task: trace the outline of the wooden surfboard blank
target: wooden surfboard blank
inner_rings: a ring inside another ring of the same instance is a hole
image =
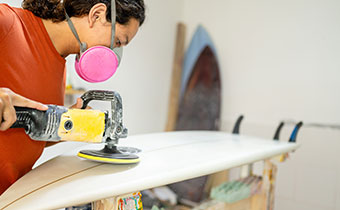
[[[165,130],[168,131],[173,131],[175,127],[177,118],[178,109],[179,101],[180,85],[181,83],[182,65],[184,53],[185,37],[186,28],[184,24],[180,22],[177,26],[177,30],[176,41],[174,58],[172,76],[170,91],[170,94],[168,110],[168,116],[166,128]]]
[[[51,160],[37,167],[20,179],[0,196],[0,210],[43,209],[56,209],[81,204],[160,186],[213,173],[237,166],[283,154],[297,149],[298,144],[280,142],[244,136],[237,136],[222,132],[212,131],[183,131],[181,132],[169,132],[131,136],[122,141],[122,145],[138,147],[144,151],[140,154],[141,162],[135,165],[119,165],[103,164],[81,159],[75,156],[79,149],[74,150]],[[103,146],[91,144],[80,149],[99,149]],[[210,155],[202,155],[202,151],[206,151]]]

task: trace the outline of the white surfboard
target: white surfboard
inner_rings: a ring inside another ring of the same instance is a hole
[[[235,135],[216,131],[182,131],[180,132],[168,132],[131,136],[120,141],[122,146],[130,146],[142,149],[140,155],[140,163],[133,165],[116,165],[99,163],[81,159],[75,155],[80,150],[76,149],[52,159],[34,169],[19,180],[0,196],[0,210],[41,209],[56,209],[80,204],[160,186],[213,173],[234,167],[265,159],[296,150],[299,145],[294,143],[287,143],[252,137]],[[80,149],[101,149],[102,145],[89,144]]]

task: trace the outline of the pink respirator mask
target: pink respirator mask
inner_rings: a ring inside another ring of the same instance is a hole
[[[72,32],[76,38],[80,46],[80,55],[81,56],[77,55],[75,63],[75,68],[78,75],[83,79],[88,82],[94,83],[101,82],[105,81],[112,77],[116,71],[120,63],[122,56],[123,48],[113,48],[114,42],[115,29],[116,15],[115,1],[113,0],[111,2],[111,21],[112,25],[111,34],[111,43],[110,48],[103,46],[95,46],[87,49],[87,44],[81,41],[71,20],[67,13],[65,11],[65,15],[69,26]]]

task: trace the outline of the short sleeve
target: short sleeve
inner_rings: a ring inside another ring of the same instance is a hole
[[[6,36],[10,31],[11,30],[14,23],[14,16],[15,14],[11,8],[11,7],[6,4],[0,4],[0,43],[4,38],[5,40]]]

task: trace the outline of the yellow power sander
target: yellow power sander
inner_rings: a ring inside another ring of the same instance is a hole
[[[133,164],[139,162],[139,158],[136,154],[140,152],[139,149],[131,147],[117,147],[118,139],[127,137],[127,130],[122,123],[122,100],[120,96],[117,92],[113,91],[92,90],[82,94],[83,105],[81,109],[70,109],[62,106],[52,105],[48,105],[48,110],[44,111],[29,108],[19,107],[15,107],[17,117],[17,121],[10,128],[24,128],[26,133],[34,140],[55,142],[64,141],[74,141],[94,143],[105,143],[103,150],[83,150],[78,153],[79,157],[95,161],[116,164]],[[106,101],[111,101],[111,111],[104,111],[85,109],[91,100]]]

